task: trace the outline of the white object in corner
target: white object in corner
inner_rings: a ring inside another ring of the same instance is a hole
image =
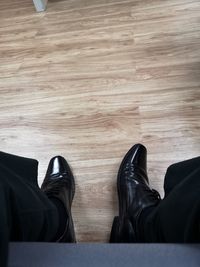
[[[39,12],[45,11],[47,4],[48,0],[33,0],[35,7],[36,11]]]

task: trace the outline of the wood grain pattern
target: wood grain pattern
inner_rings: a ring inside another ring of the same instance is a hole
[[[164,173],[170,164],[199,155],[200,145],[200,2],[196,0],[153,0],[149,1],[131,0],[85,0],[49,1],[47,12],[36,14],[31,0],[0,0],[0,118],[1,130],[0,134],[1,150],[11,153],[37,158],[40,162],[39,171],[40,184],[43,179],[49,159],[54,155],[61,154],[68,160],[74,171],[76,182],[76,192],[73,208],[73,213],[78,241],[107,242],[113,217],[117,212],[116,177],[121,159],[131,145],[141,141],[148,149],[148,168],[151,185],[162,192]]]

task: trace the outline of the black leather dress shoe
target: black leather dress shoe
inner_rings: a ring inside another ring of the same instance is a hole
[[[73,175],[71,170],[68,164],[64,158],[60,156],[56,156],[50,160],[45,178],[41,187],[42,191],[50,198],[56,198],[60,200],[63,204],[65,208],[67,215],[67,221],[65,229],[63,233],[55,242],[63,242],[72,243],[76,242],[73,222],[71,212],[71,207],[75,191],[75,184]]]
[[[119,216],[115,218],[113,224],[111,233],[110,242],[115,243],[124,243],[141,242],[140,233],[138,224],[141,213],[144,209],[158,205],[160,201],[160,196],[158,192],[150,188],[147,174],[146,163],[146,156],[147,152],[145,147],[140,144],[136,144],[131,148],[125,156],[120,166],[118,174],[117,184],[119,203]]]

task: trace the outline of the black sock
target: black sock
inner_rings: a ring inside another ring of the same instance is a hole
[[[55,239],[55,241],[59,239],[64,233],[66,226],[68,218],[68,216],[65,208],[63,203],[59,199],[55,197],[50,197],[52,198],[49,198],[53,203],[56,207],[58,211],[59,217],[59,227],[57,231],[56,235],[54,239]]]

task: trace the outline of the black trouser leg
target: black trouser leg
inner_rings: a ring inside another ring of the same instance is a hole
[[[195,170],[199,168],[200,166],[200,157],[196,157],[198,158],[195,158],[180,162],[174,164],[169,167],[168,168],[165,177],[164,185],[165,197],[171,192],[173,188],[174,188],[188,176]]]
[[[20,176],[22,178],[26,181],[28,181],[36,185],[38,185],[37,181],[38,165],[38,161],[34,159],[26,158],[10,154],[4,152],[0,152],[0,164],[2,165],[11,171],[16,175]]]
[[[200,242],[200,158],[196,158],[196,159],[180,163],[173,165],[168,169],[166,177],[165,189],[167,189],[166,196],[156,208],[151,210],[148,214],[142,213],[141,222],[143,222],[143,234],[145,242],[159,242],[174,243],[181,242],[179,243]]]
[[[56,208],[52,203],[43,193],[36,184],[37,174],[37,161],[18,157],[10,155],[4,153],[0,153],[0,208],[1,212],[0,223],[0,266],[5,266],[7,258],[8,248],[8,241],[52,241],[56,234],[57,233],[59,221],[58,212]]]

